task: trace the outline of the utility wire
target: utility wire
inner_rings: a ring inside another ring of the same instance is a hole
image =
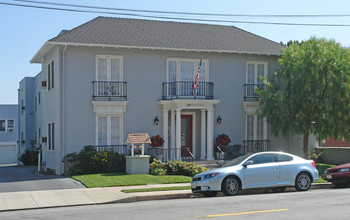
[[[282,17],[286,18],[291,17],[293,18],[298,17],[303,17],[301,18],[308,17],[350,17],[350,14],[313,14],[315,15],[302,14],[296,15],[298,14],[282,15],[265,15],[259,14],[255,15],[251,14],[227,14],[205,13],[196,13],[188,12],[168,11],[146,10],[127,9],[123,8],[114,8],[106,7],[90,6],[84,5],[66,4],[61,3],[45,2],[39,1],[23,0],[14,0],[12,1],[42,4],[60,6],[76,7],[81,8],[97,9],[108,10],[122,11],[137,12],[147,13],[168,14],[186,15],[207,16],[213,16],[234,17],[270,17],[274,18],[276,17],[280,18]]]
[[[21,7],[25,7],[50,10],[64,11],[84,13],[105,14],[114,15],[118,15],[138,17],[146,18],[175,20],[186,21],[192,21],[207,22],[230,23],[253,24],[277,25],[294,26],[310,26],[333,27],[349,27],[350,25],[348,24],[328,24],[306,23],[292,23],[272,22],[268,22],[242,21],[228,20],[206,19],[187,18],[173,17],[159,16],[145,15],[130,13],[121,13],[102,11],[82,10],[65,8],[49,7],[33,5],[28,5],[8,3],[0,2],[0,5],[4,5]]]

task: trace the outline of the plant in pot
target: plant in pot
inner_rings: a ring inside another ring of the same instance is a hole
[[[225,152],[226,148],[231,141],[228,135],[224,133],[220,135],[215,139],[214,152],[216,152],[216,155],[217,159],[221,159],[219,158],[223,157],[222,152]]]
[[[157,159],[161,161],[163,156],[163,154],[162,149],[159,149],[163,146],[164,142],[163,138],[159,135],[155,135],[157,136],[153,136],[149,139],[151,139],[151,143],[150,146],[155,149],[155,155]]]

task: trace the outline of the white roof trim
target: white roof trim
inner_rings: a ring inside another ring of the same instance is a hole
[[[64,45],[77,46],[98,47],[123,48],[130,49],[140,49],[161,50],[165,51],[167,50],[174,51],[195,52],[221,53],[247,54],[248,55],[259,55],[276,56],[280,56],[279,54],[265,53],[255,53],[243,51],[220,50],[213,50],[199,49],[177,48],[158,47],[136,46],[119,45],[101,44],[78,43],[64,42],[55,42],[47,41],[40,49],[31,60],[30,62],[33,63],[41,63],[42,61],[42,56],[51,49],[55,45]],[[50,48],[46,47],[50,46]]]

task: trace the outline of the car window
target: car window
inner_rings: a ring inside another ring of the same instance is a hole
[[[288,155],[282,154],[276,154],[276,158],[277,162],[283,162],[292,161],[293,159],[294,158]]]
[[[275,159],[274,154],[263,154],[255,156],[250,159],[251,160],[253,161],[253,164],[255,164],[268,163],[275,162]]]
[[[251,155],[244,155],[239,157],[238,157],[230,161],[223,166],[224,167],[234,166],[239,164],[240,163],[248,157]]]

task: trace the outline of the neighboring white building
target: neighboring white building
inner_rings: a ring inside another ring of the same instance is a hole
[[[35,143],[43,145],[43,169],[53,169],[58,174],[62,174],[64,169],[62,159],[67,154],[80,151],[85,145],[108,146],[123,145],[129,133],[148,133],[152,136],[159,134],[165,139],[164,150],[165,159],[180,159],[191,155],[185,150],[180,150],[187,148],[196,159],[214,160],[213,151],[214,140],[218,134],[227,133],[234,144],[245,144],[244,151],[283,150],[302,155],[301,147],[297,151],[293,145],[302,145],[302,140],[298,138],[290,139],[276,138],[271,135],[265,119],[257,114],[258,98],[254,93],[254,88],[260,86],[258,77],[271,75],[278,67],[277,61],[283,47],[279,44],[240,29],[230,26],[114,18],[99,17],[68,31],[63,31],[56,37],[46,42],[32,58],[31,63],[42,63],[42,72],[31,80],[33,91],[23,102],[28,99],[34,110],[27,110],[19,117],[28,117],[35,123],[30,127],[21,127],[24,136],[30,134]],[[201,60],[198,90],[193,90],[193,84]],[[120,151],[127,153],[126,149],[121,146]],[[24,85],[20,84],[20,92]]]
[[[17,151],[18,129],[18,105],[0,105],[0,164],[3,163],[17,163]]]

